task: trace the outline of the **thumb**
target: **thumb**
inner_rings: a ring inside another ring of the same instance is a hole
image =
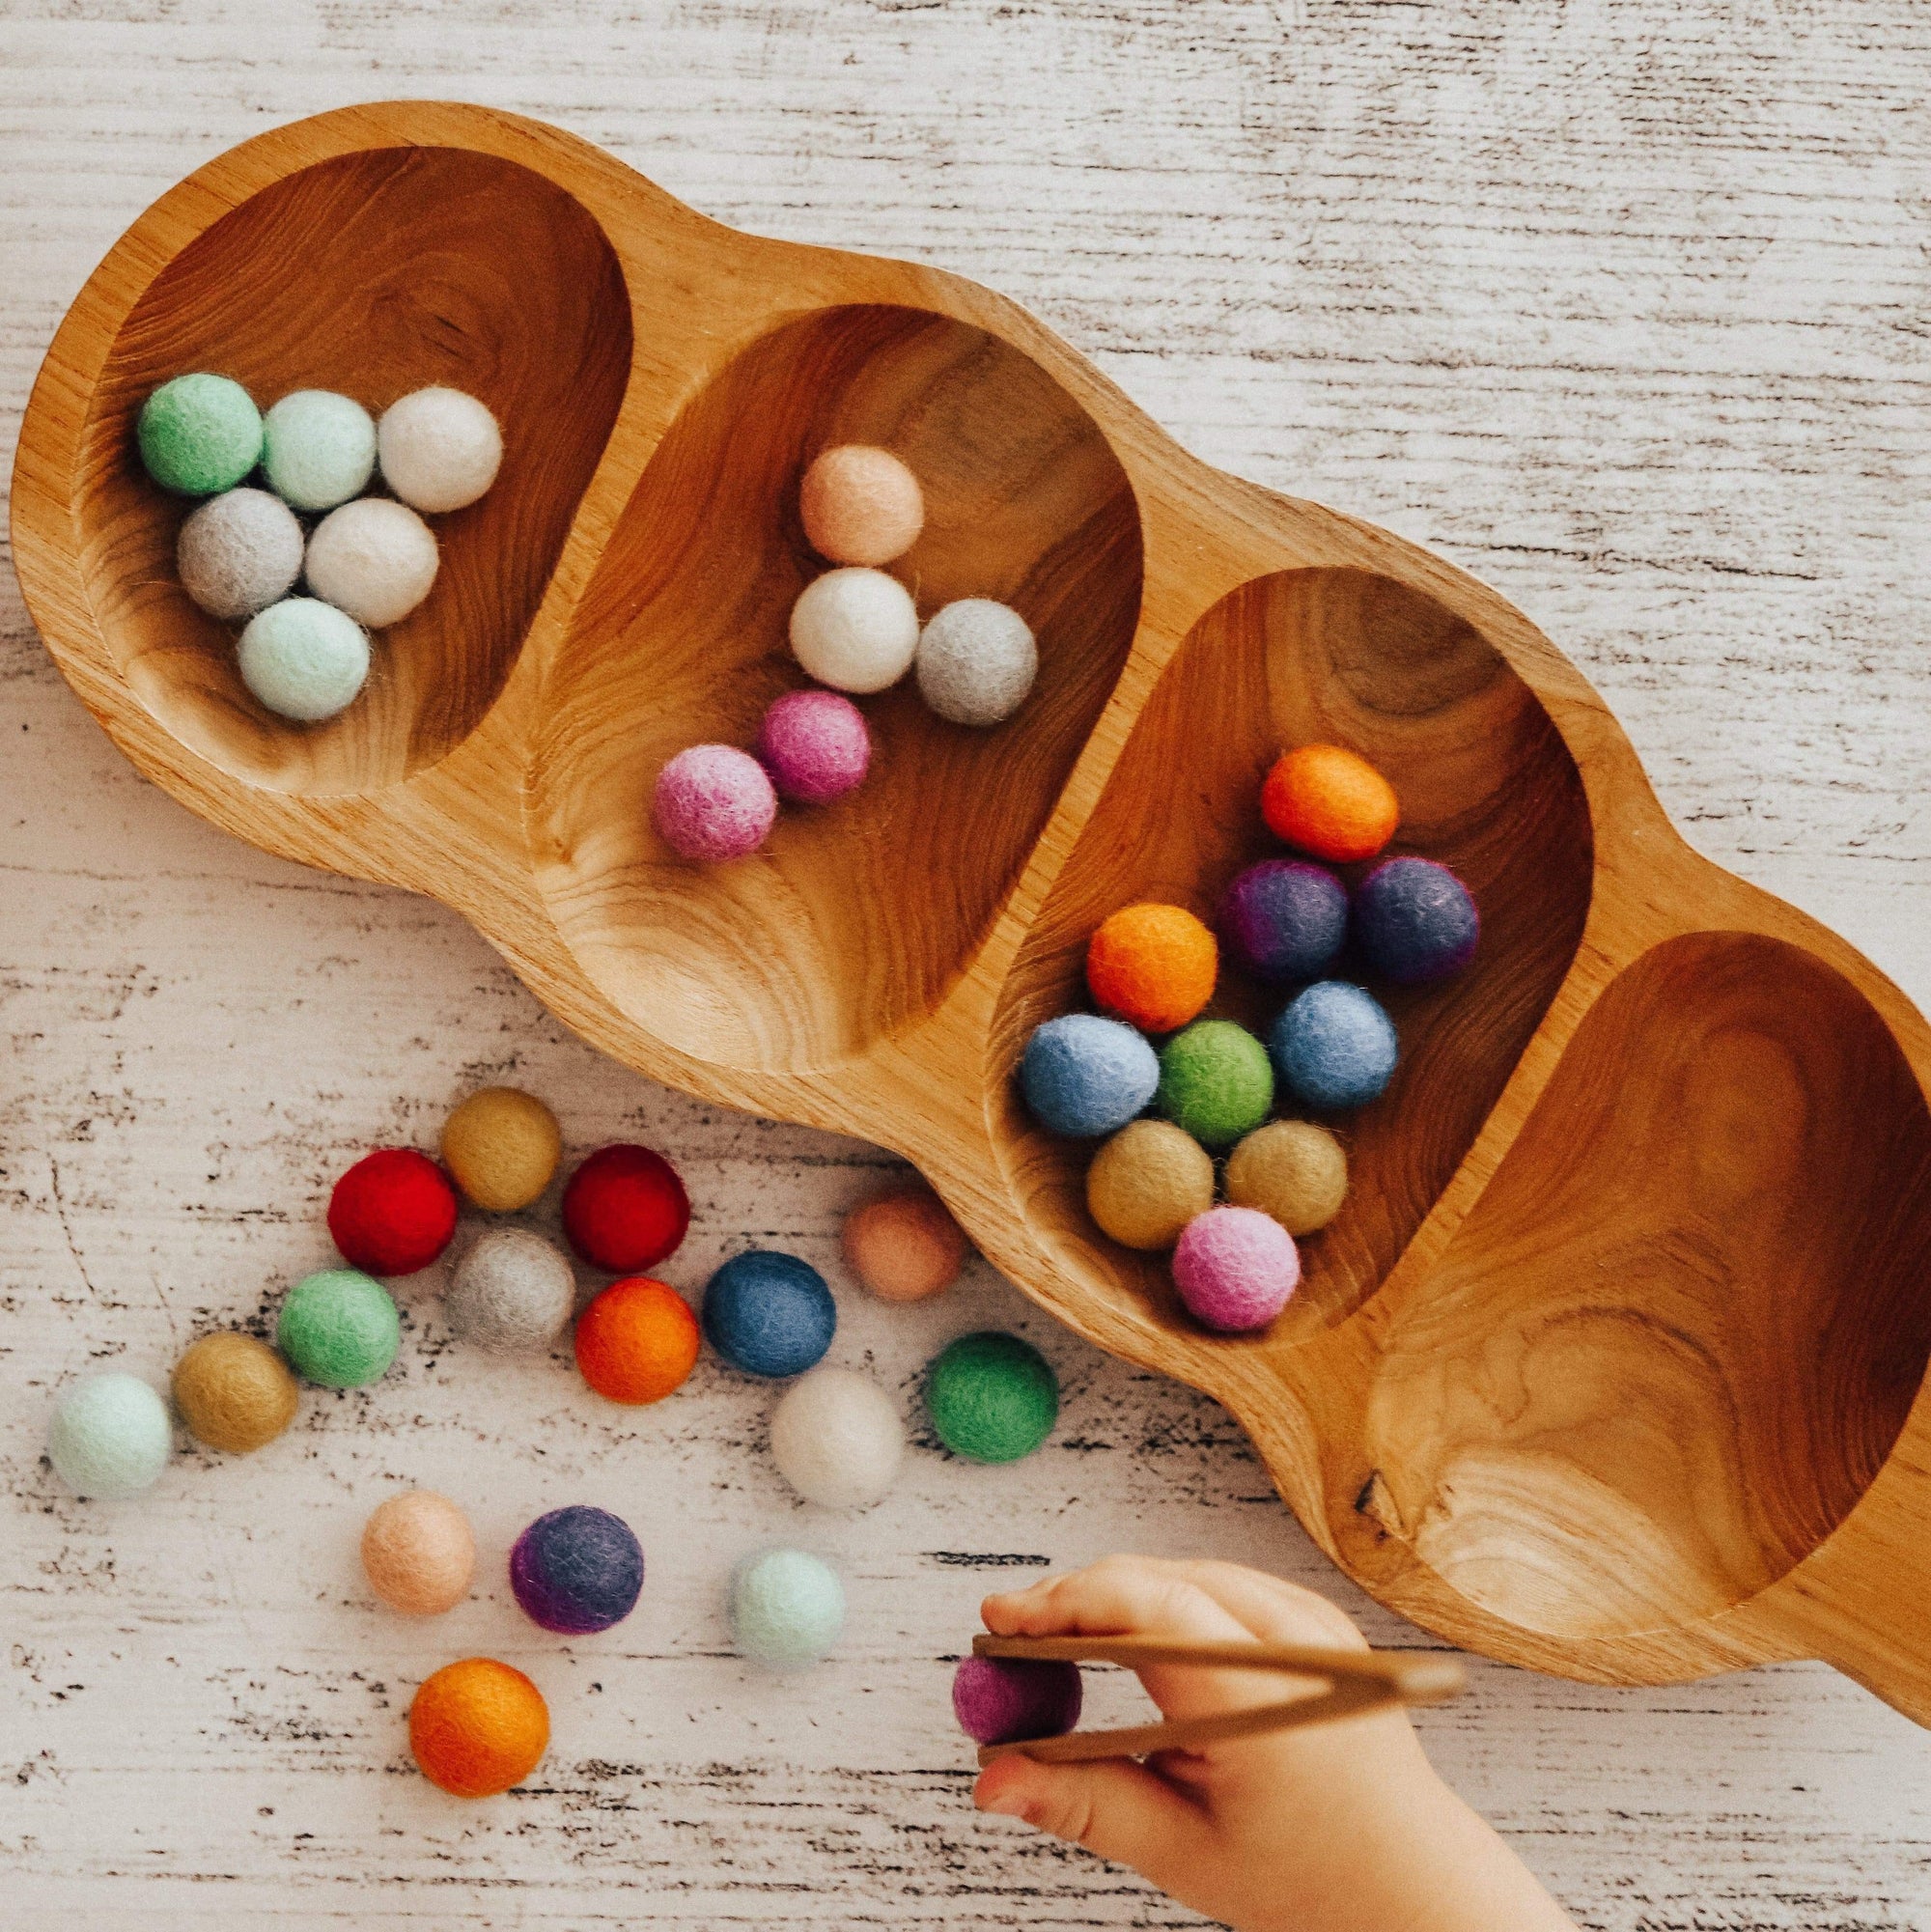
[[[1104,1859],[1131,1866],[1170,1891],[1170,1880],[1200,1848],[1206,1821],[1198,1806],[1141,1764],[1120,1759],[1048,1765],[1016,1753],[995,1759],[980,1776],[973,1802],[982,1810],[1017,1818],[1051,1835],[1078,1845]]]

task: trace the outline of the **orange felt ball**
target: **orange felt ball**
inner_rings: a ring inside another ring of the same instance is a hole
[[[1315,857],[1340,862],[1363,860],[1382,851],[1399,824],[1399,806],[1393,788],[1372,765],[1352,751],[1330,744],[1310,744],[1285,752],[1264,780],[1260,806],[1267,825],[1279,838]]]
[[[423,1774],[446,1792],[462,1797],[494,1796],[524,1779],[540,1762],[550,1739],[547,1707],[536,1686],[521,1671],[489,1658],[471,1658],[448,1665],[425,1680],[416,1693],[408,1717],[410,1748]]]
[[[1179,907],[1149,903],[1131,906],[1112,913],[1092,936],[1087,952],[1087,979],[1095,999],[1103,1008],[1150,1032],[1172,1032],[1186,1025],[1199,1014],[1214,994],[1217,966],[1217,946],[1214,935],[1195,915]]]
[[[614,1402],[641,1406],[658,1401],[678,1388],[691,1373],[699,1351],[699,1325],[690,1307],[674,1289],[649,1276],[631,1276],[605,1287],[585,1308],[575,1327],[574,1347],[579,1370],[593,1390]]]

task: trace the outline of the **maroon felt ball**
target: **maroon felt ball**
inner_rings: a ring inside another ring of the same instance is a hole
[[[764,716],[756,749],[778,793],[786,799],[803,803],[826,803],[856,788],[867,774],[872,746],[864,716],[849,699],[829,689],[793,691],[774,702]]]
[[[339,1179],[332,1192],[327,1217],[330,1234],[346,1260],[370,1274],[391,1276],[412,1274],[437,1260],[449,1243],[456,1227],[458,1205],[455,1190],[437,1163],[413,1149],[380,1149],[361,1159]]]
[[[963,1729],[980,1745],[993,1745],[1060,1735],[1072,1730],[1078,1722],[1084,1695],[1079,1666],[1070,1662],[989,1658],[974,1655],[962,1661],[955,1675],[952,1695],[955,1714]]]
[[[669,1256],[680,1245],[688,1227],[690,1211],[686,1192],[677,1171],[661,1155],[640,1145],[617,1143],[595,1152],[578,1166],[566,1186],[561,1206],[565,1233],[577,1253],[594,1267],[627,1275],[647,1270]]]

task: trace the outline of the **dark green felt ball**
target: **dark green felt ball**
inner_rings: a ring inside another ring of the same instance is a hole
[[[311,1274],[289,1292],[278,1321],[277,1345],[296,1372],[309,1382],[336,1388],[359,1387],[378,1381],[391,1364],[401,1340],[397,1306],[383,1285],[356,1269],[339,1268]]]
[[[931,1362],[927,1374],[926,1400],[933,1426],[941,1442],[954,1453],[978,1462],[997,1464],[1019,1460],[1038,1448],[1052,1429],[1058,1413],[1058,1382],[1050,1366],[1033,1346],[1012,1334],[988,1330],[957,1338]]]
[[[1161,1114],[1211,1149],[1230,1146],[1262,1123],[1272,1107],[1274,1086],[1273,1070],[1265,1048],[1255,1036],[1232,1021],[1199,1021],[1172,1038],[1161,1050],[1156,1103]]]

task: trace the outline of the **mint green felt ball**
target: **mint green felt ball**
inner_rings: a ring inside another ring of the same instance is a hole
[[[210,495],[237,486],[262,459],[264,420],[246,390],[231,379],[206,372],[177,377],[154,392],[142,407],[136,430],[141,459],[152,480],[168,490],[186,495]]]
[[[401,1339],[398,1307],[382,1284],[357,1270],[343,1268],[316,1272],[297,1283],[285,1300],[278,1324],[276,1343],[294,1370],[309,1382],[343,1389],[366,1386],[379,1380],[393,1361]]]
[[[57,1474],[75,1494],[89,1498],[121,1499],[145,1492],[159,1476],[173,1452],[173,1430],[167,1405],[148,1382],[124,1372],[94,1375],[75,1386],[61,1401],[49,1428],[46,1452]]]
[[[1266,1120],[1273,1105],[1274,1083],[1273,1069],[1264,1045],[1245,1028],[1230,1021],[1199,1021],[1173,1037],[1160,1052],[1161,1071],[1155,1103],[1164,1116],[1211,1149],[1230,1146]]]
[[[1057,1418],[1059,1393],[1056,1376],[1040,1352],[1016,1335],[988,1330],[957,1338],[932,1361],[926,1375],[926,1402],[934,1430],[945,1447],[969,1460],[997,1465],[1018,1460],[1036,1450],[1049,1434]]]
[[[832,1649],[842,1633],[846,1598],[838,1574],[819,1557],[796,1549],[774,1549],[751,1554],[740,1562],[731,1579],[729,1610],[734,1639],[742,1656],[774,1670],[796,1669],[818,1663]]]
[[[349,397],[323,390],[300,390],[284,397],[268,409],[263,423],[263,466],[270,488],[296,511],[326,511],[358,495],[367,486],[374,471],[377,453],[376,425],[367,410]]]
[[[359,625],[336,607],[315,599],[286,598],[257,614],[244,628],[238,648],[238,665],[243,682],[265,708],[298,722],[317,722],[337,714],[356,697],[366,681],[370,664],[369,639]]]

